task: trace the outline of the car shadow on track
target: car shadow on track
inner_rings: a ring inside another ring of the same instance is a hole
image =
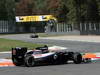
[[[89,64],[93,64],[97,62],[89,62],[85,63],[83,62],[80,64],[76,64],[72,62],[67,62],[69,63],[57,64],[50,64],[46,63],[38,64],[32,67],[36,67],[47,66],[56,66],[60,65],[58,66],[67,65],[71,65],[69,64],[76,65],[82,65]],[[24,65],[20,66],[17,67],[28,67]]]

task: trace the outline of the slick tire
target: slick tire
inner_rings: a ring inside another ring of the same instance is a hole
[[[28,56],[26,56],[25,59],[25,66],[30,67],[36,66],[35,65],[34,57],[30,55]]]
[[[75,53],[73,56],[73,60],[75,64],[79,64],[82,63],[82,55],[79,53]]]

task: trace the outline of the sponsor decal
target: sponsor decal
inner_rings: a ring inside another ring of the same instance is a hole
[[[34,58],[41,58],[49,56],[55,53],[52,53],[54,52],[50,53],[42,54],[38,54],[34,55],[33,53]]]
[[[88,58],[92,60],[100,60],[100,53],[98,52],[96,53],[87,53],[83,54],[82,58],[83,56],[83,60],[84,58]]]

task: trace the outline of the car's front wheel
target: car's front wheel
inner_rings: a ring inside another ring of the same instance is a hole
[[[82,63],[82,55],[80,53],[76,53],[73,55],[73,59],[75,64],[79,64]]]

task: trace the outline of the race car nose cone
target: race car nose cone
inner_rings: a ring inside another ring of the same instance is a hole
[[[83,58],[96,58],[96,54],[90,53],[85,53],[87,54],[83,55]]]

